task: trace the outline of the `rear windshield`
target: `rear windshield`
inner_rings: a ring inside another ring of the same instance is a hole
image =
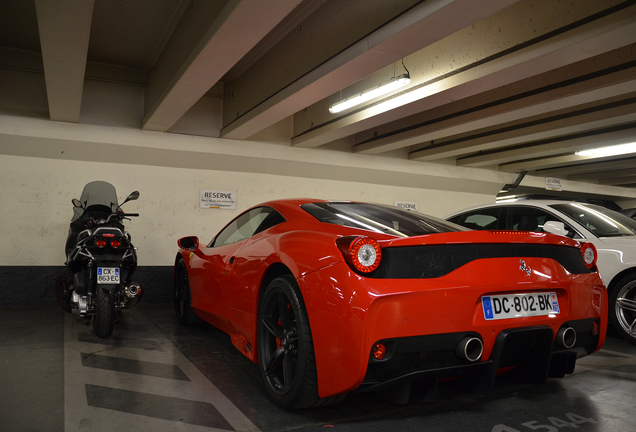
[[[404,210],[391,206],[377,204],[342,202],[321,202],[301,205],[303,209],[321,222],[336,224],[381,233],[395,235],[401,237],[407,237],[437,233],[460,231],[468,231],[470,230],[452,223],[416,212]]]
[[[549,206],[559,211],[566,214],[598,237],[611,237],[632,236],[636,235],[636,221],[624,215],[601,206],[583,203],[567,203],[565,204],[557,204]]]

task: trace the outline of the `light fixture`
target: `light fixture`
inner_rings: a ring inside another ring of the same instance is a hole
[[[626,154],[631,153],[636,153],[636,142],[635,142],[611,146],[602,147],[588,150],[577,151],[575,154],[578,156],[603,157]]]
[[[376,87],[362,92],[333,104],[329,108],[330,113],[335,114],[375,98],[393,91],[410,83],[410,76],[408,73],[394,77],[388,81],[380,84]]]

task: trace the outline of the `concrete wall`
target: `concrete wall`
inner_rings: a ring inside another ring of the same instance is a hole
[[[135,279],[145,287],[145,301],[156,302],[171,301],[172,265],[177,248],[176,240],[182,236],[195,235],[207,242],[228,222],[243,210],[267,200],[296,197],[373,201],[392,205],[395,201],[416,202],[422,212],[440,217],[470,206],[493,202],[502,185],[513,182],[516,175],[484,170],[355,154],[336,150],[293,148],[282,143],[225,140],[217,138],[141,131],[133,126],[117,126],[58,123],[41,118],[0,114],[0,204],[3,211],[0,234],[5,246],[0,249],[0,307],[55,305],[54,284],[65,260],[63,249],[72,212],[71,198],[80,196],[83,186],[92,180],[103,180],[114,184],[122,201],[133,189],[141,193],[140,199],[126,204],[125,211],[140,213],[140,217],[126,223],[138,250],[139,266]],[[237,210],[200,209],[199,194],[201,189],[227,190],[237,192]],[[525,181],[540,182],[544,179],[528,177]]]
[[[108,181],[115,186],[121,201],[133,190],[141,191],[139,200],[127,203],[124,208],[128,212],[138,212],[141,216],[125,223],[139,249],[139,264],[157,266],[171,265],[176,251],[176,239],[188,235],[197,235],[204,240],[209,240],[232,218],[247,208],[267,200],[292,197],[306,197],[363,200],[393,204],[395,200],[417,202],[422,210],[440,217],[462,206],[494,201],[493,195],[485,195],[424,189],[253,173],[243,173],[207,170],[77,161],[56,160],[5,155],[0,157],[0,201],[4,210],[0,231],[0,236],[9,247],[0,248],[0,262],[5,265],[55,266],[64,263],[63,248],[72,212],[71,198],[79,198],[84,184],[94,180]],[[199,206],[199,189],[234,190],[237,194],[237,210],[203,209]]]
[[[79,124],[48,121],[48,107],[40,54],[0,48],[1,55],[19,58],[20,69],[0,67],[0,237],[5,245],[0,250],[0,307],[54,305],[53,286],[65,260],[63,249],[72,212],[71,199],[80,196],[83,186],[92,180],[105,180],[115,185],[121,200],[134,189],[141,192],[140,200],[126,204],[126,211],[141,213],[139,218],[128,222],[128,228],[139,251],[139,266],[135,279],[146,287],[145,301],[171,301],[172,261],[176,252],[176,241],[180,236],[197,235],[205,242],[241,211],[266,200],[290,197],[307,197],[372,201],[389,204],[399,201],[416,202],[422,212],[440,217],[470,206],[493,202],[502,185],[515,182],[516,174],[438,164],[409,161],[404,154],[381,157],[351,153],[349,143],[331,145],[318,149],[295,148],[290,145],[291,119],[285,120],[254,137],[254,141],[231,141],[218,138],[221,125],[222,100],[210,95],[197,104],[166,134],[140,130],[144,109],[144,80],[139,71],[119,69],[112,70],[88,61]],[[200,209],[199,189],[233,190],[237,193],[237,210]],[[570,190],[615,194],[618,188],[564,181]],[[526,175],[523,183],[543,187],[545,179]]]
[[[482,171],[390,159],[380,161],[376,158],[327,150],[292,149],[282,145],[156,133],[109,126],[65,124],[36,118],[0,116],[0,204],[3,211],[0,233],[5,245],[0,251],[0,307],[55,305],[54,282],[65,261],[63,250],[72,211],[71,199],[80,196],[83,186],[94,179],[113,183],[122,201],[133,189],[141,193],[139,200],[127,203],[124,210],[141,214],[126,224],[138,249],[139,267],[136,279],[146,288],[146,301],[171,301],[172,261],[177,250],[176,241],[181,236],[197,235],[205,242],[241,211],[266,200],[291,197],[362,200],[393,204],[395,200],[419,203],[420,211],[440,217],[464,207],[493,201],[496,192],[502,184],[511,181],[506,174],[492,173],[485,176]],[[201,209],[199,203],[199,189],[233,190],[237,195],[237,210]]]

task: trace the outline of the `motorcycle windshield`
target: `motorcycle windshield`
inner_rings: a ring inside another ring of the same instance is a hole
[[[81,195],[80,200],[84,208],[89,212],[94,211],[98,211],[111,213],[115,212],[118,206],[117,196],[115,187],[109,183],[102,181],[96,181],[86,184]],[[72,221],[74,221],[81,217],[84,211],[80,208],[75,207]]]

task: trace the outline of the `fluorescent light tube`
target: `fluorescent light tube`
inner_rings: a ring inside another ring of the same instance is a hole
[[[579,156],[604,157],[632,153],[636,153],[636,142],[631,143],[602,147],[588,150],[578,151],[575,154]]]
[[[410,77],[406,73],[393,78],[386,82],[381,84],[376,87],[365,91],[338,102],[329,107],[329,111],[333,114],[338,113],[354,106],[358,105],[375,98],[393,91],[410,83]]]

